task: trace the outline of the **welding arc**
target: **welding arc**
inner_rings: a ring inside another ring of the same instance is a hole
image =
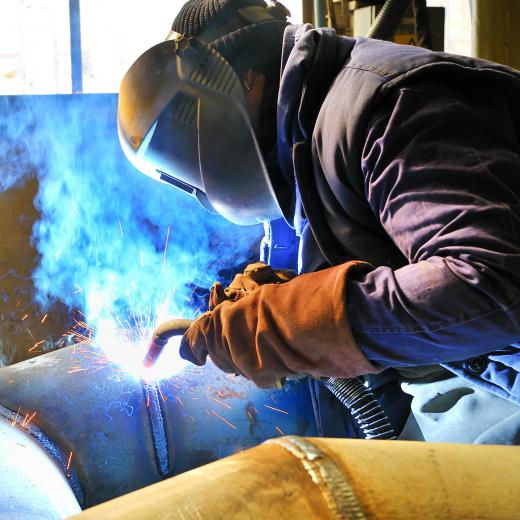
[[[172,319],[160,324],[154,331],[145,357],[142,364],[147,368],[149,368],[153,366],[171,337],[184,335],[193,322],[193,320],[187,319]]]

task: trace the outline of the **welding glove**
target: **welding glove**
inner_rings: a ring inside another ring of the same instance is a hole
[[[258,386],[264,388],[276,387],[284,377],[305,374],[316,376],[349,377],[378,372],[377,368],[364,356],[353,338],[346,313],[346,285],[348,276],[360,276],[371,268],[367,263],[354,261],[316,272],[299,276],[285,283],[261,285],[254,290],[245,294],[236,301],[226,300],[197,319],[182,338],[180,349],[180,356],[197,365],[204,365],[208,354],[217,367],[226,372],[239,374],[251,380]]]
[[[212,310],[218,305],[226,300],[237,301],[248,293],[253,291],[267,283],[284,283],[295,277],[297,273],[293,270],[287,269],[274,269],[270,266],[262,262],[256,262],[247,266],[243,273],[236,275],[230,285],[224,289],[221,283],[217,282],[211,287],[209,302],[209,309]]]

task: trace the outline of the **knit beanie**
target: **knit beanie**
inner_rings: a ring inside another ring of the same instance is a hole
[[[286,17],[290,14],[283,5],[275,2],[268,6],[263,0],[189,0],[182,7],[172,25],[172,30],[188,37],[195,37],[205,34],[211,34],[211,44],[232,66],[240,77],[244,70],[250,68],[266,73],[276,64],[277,71],[279,75],[280,58],[283,32],[287,24]],[[273,18],[260,21],[250,20],[243,9],[254,6],[263,7]]]
[[[265,157],[270,152],[276,140],[276,105],[280,76],[282,39],[285,28],[288,24],[287,18],[291,14],[281,3],[273,2],[268,5],[262,0],[189,0],[182,7],[172,25],[172,30],[188,37],[209,37],[210,44],[228,61],[240,78],[248,68],[264,73],[266,78],[261,108],[258,140]],[[272,16],[260,21],[249,18],[246,8],[255,6],[263,8]]]

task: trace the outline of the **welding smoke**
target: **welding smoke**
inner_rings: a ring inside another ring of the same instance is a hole
[[[56,300],[83,311],[92,324],[102,313],[127,311],[149,312],[157,303],[169,298],[169,315],[192,317],[194,310],[188,302],[195,284],[208,286],[217,277],[220,269],[242,263],[254,251],[252,245],[262,232],[258,227],[240,228],[201,208],[195,200],[174,189],[151,180],[136,171],[123,156],[117,137],[116,124],[117,99],[115,95],[77,95],[73,96],[26,96],[0,98],[1,125],[0,158],[0,190],[6,190],[22,182],[27,176],[36,175],[40,184],[35,204],[42,216],[33,226],[33,242],[40,256],[38,266],[33,273],[37,301],[44,307]]]

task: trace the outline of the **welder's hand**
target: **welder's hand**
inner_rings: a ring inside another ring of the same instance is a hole
[[[263,388],[274,387],[284,377],[302,374],[317,376],[352,377],[378,371],[359,349],[351,333],[346,312],[346,284],[348,276],[361,276],[370,269],[370,265],[363,262],[350,262],[324,270],[299,276],[286,283],[262,285],[235,301],[226,300],[196,320],[182,338],[180,352],[182,357],[199,365],[204,364],[208,354],[216,366],[226,372],[241,374]]]
[[[274,269],[270,266],[261,262],[256,262],[247,266],[243,273],[236,275],[230,285],[224,289],[222,285],[218,281],[213,285],[211,289],[209,301],[209,309],[212,310],[218,305],[226,300],[237,301],[248,293],[253,291],[262,285],[269,283],[284,283],[290,280],[296,276],[296,272],[289,269]]]

